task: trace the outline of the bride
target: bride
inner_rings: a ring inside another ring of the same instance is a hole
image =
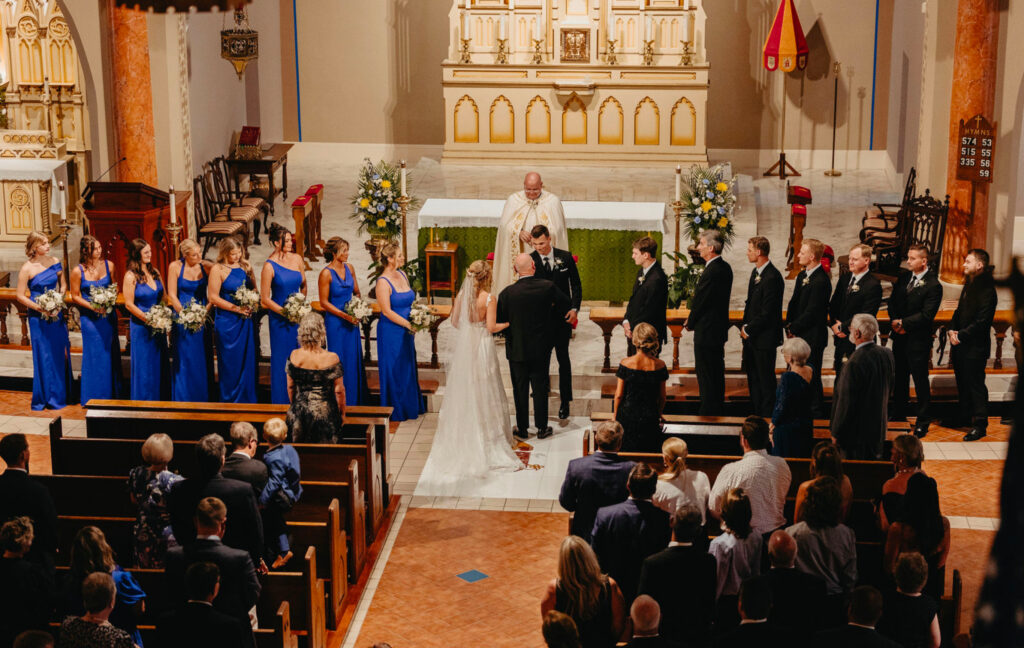
[[[485,260],[471,263],[449,319],[456,331],[447,363],[445,397],[440,409],[437,429],[430,454],[423,471],[417,491],[422,493],[424,485],[453,484],[466,477],[480,478],[495,470],[511,471],[523,468],[523,464],[513,451],[514,444],[506,394],[501,378],[496,347],[491,335],[508,327],[508,323],[496,324],[496,301],[488,291],[491,285],[491,269]]]

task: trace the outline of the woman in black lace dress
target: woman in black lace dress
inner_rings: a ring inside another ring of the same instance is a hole
[[[642,323],[633,328],[632,341],[637,353],[620,362],[616,375],[618,379],[614,401],[615,418],[622,426],[624,431],[621,451],[626,452],[659,452],[662,444],[661,417],[666,398],[666,384],[668,373],[665,363],[657,358],[660,348],[658,334],[650,324]]]
[[[286,419],[291,439],[294,443],[338,443],[344,421],[345,397],[342,366],[337,354],[326,350],[326,334],[323,318],[317,313],[309,313],[301,320],[298,330],[298,340],[300,347],[292,352],[286,367],[290,405]]]

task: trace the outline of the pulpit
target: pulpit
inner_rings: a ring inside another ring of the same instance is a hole
[[[171,259],[178,257],[167,228],[170,223],[170,193],[141,183],[95,182],[89,184],[84,194],[84,210],[89,226],[89,233],[96,237],[104,247],[107,256],[116,266],[120,273],[126,269],[128,244],[135,238],[144,238],[153,248],[153,266],[163,273]],[[182,238],[189,237],[186,206],[191,193],[187,191],[175,191],[175,221],[183,227],[181,234]]]

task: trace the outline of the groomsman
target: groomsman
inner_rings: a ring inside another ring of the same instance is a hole
[[[810,347],[811,351],[808,361],[813,370],[811,389],[812,403],[812,410],[816,416],[827,416],[823,403],[823,389],[821,379],[822,359],[827,340],[829,299],[832,287],[830,278],[821,266],[821,257],[824,251],[824,245],[820,240],[805,238],[797,256],[797,262],[805,268],[797,276],[794,291],[787,307],[786,320],[787,336],[803,338]]]
[[[861,313],[876,317],[882,298],[881,283],[869,273],[869,269],[872,250],[867,244],[858,244],[849,249],[849,265],[850,273],[840,276],[830,302],[830,327],[834,337],[835,354],[834,367],[838,375],[844,363],[854,351],[854,346],[849,339],[849,326],[854,315]]]
[[[917,415],[914,434],[920,438],[926,436],[931,420],[929,370],[932,348],[933,322],[941,303],[943,290],[937,276],[928,269],[928,252],[926,246],[913,245],[908,248],[906,263],[908,270],[902,271],[893,288],[888,304],[888,311],[891,322],[896,379],[893,404],[897,417],[904,418],[909,411],[909,384],[912,375],[917,397]]]
[[[770,416],[773,410],[776,387],[775,367],[778,347],[782,342],[782,309],[784,282],[782,275],[769,260],[770,244],[766,237],[756,236],[748,240],[747,259],[755,265],[750,276],[740,335],[743,342],[743,361],[746,371],[753,413],[762,416]]]
[[[951,357],[959,398],[960,412],[956,427],[970,420],[974,427],[963,437],[963,441],[975,441],[986,436],[988,392],[985,382],[985,369],[991,348],[991,328],[997,304],[997,298],[994,281],[989,266],[989,255],[984,249],[972,249],[968,253],[963,265],[966,281],[947,333],[951,348]]]
[[[577,266],[570,251],[553,248],[549,231],[545,225],[539,224],[531,229],[532,244],[534,248],[532,255],[536,269],[536,276],[553,282],[558,289],[570,298],[571,306],[567,314],[552,321],[552,337],[559,368],[559,387],[561,404],[558,413],[558,418],[563,421],[569,418],[569,403],[573,400],[572,391],[572,371],[569,353],[569,344],[582,300],[581,283]]]
[[[632,247],[632,257],[635,264],[641,268],[637,273],[623,323],[623,329],[627,340],[628,354],[632,355],[636,352],[632,342],[632,328],[643,321],[652,325],[658,333],[663,348],[667,339],[667,316],[668,278],[657,259],[657,242],[647,235],[634,241]]]
[[[694,332],[694,358],[701,402],[698,414],[709,416],[721,415],[724,409],[724,386],[725,380],[724,349],[729,329],[729,304],[733,278],[731,267],[720,256],[724,246],[724,240],[719,230],[706,230],[701,233],[697,249],[705,262],[705,266],[694,291],[690,312],[685,324],[686,329]]]

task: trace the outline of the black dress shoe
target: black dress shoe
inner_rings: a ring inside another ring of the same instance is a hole
[[[543,430],[539,431],[537,435],[538,439],[545,439],[551,437],[553,434],[553,429],[550,425]]]
[[[524,441],[528,440],[528,432],[524,434],[520,433],[519,428],[514,426],[512,432],[514,437],[519,440]]]
[[[963,437],[963,441],[967,442],[976,441],[986,436],[987,436],[987,432],[984,430],[975,427],[968,433]]]
[[[930,423],[926,422],[922,423],[918,423],[914,428],[913,433],[917,438],[924,438],[927,434],[929,430]]]
[[[565,402],[562,402],[558,411],[558,417],[561,421],[569,418],[569,403]]]

